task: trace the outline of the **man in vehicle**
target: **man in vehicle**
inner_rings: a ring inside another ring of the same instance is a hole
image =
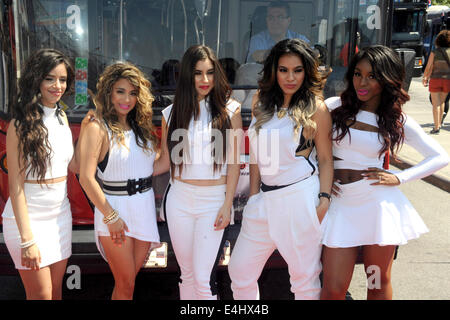
[[[250,41],[249,50],[247,58],[247,62],[262,62],[265,58],[271,48],[278,42],[289,37],[291,39],[295,38],[306,41],[307,43],[311,43],[305,36],[288,29],[291,23],[290,8],[287,2],[275,1],[268,4],[266,20],[267,29],[253,36]]]

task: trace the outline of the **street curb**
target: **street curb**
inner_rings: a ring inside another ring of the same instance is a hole
[[[436,187],[441,189],[446,192],[450,193],[450,180],[442,176],[436,175],[437,174],[433,174],[431,175],[426,177],[422,179],[424,181],[431,184]],[[412,164],[407,161],[406,161],[400,157],[397,157],[398,161],[397,161],[392,157],[390,157],[390,164],[403,170],[407,169],[413,166],[415,164]]]

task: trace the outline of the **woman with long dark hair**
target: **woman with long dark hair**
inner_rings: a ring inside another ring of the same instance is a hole
[[[63,95],[71,89],[74,78],[73,68],[68,58],[61,52],[51,49],[41,49],[30,56],[26,62],[18,86],[18,94],[11,109],[12,117],[7,133],[6,142],[8,169],[9,197],[3,212],[3,231],[5,242],[24,285],[27,299],[61,299],[63,278],[68,260],[71,254],[72,218],[69,201],[67,197],[67,168],[76,171],[77,166],[73,154],[72,136],[65,113],[61,110],[58,103]]]
[[[402,61],[392,49],[382,46],[372,46],[362,50],[355,55],[351,62],[346,75],[347,87],[340,97],[326,99],[327,106],[332,110],[333,132],[334,179],[338,182],[333,189],[334,196],[328,211],[328,217],[323,240],[323,280],[322,299],[344,299],[351,280],[359,246],[363,246],[363,259],[368,278],[374,274],[377,278],[368,287],[367,299],[392,299],[391,271],[396,245],[402,245],[428,231],[423,221],[407,199],[396,186],[402,183],[428,176],[448,163],[448,157],[442,147],[435,141],[424,133],[420,126],[410,117],[403,113],[402,106],[410,98],[402,88],[405,72]],[[393,173],[382,169],[384,156],[387,151],[394,156],[404,142],[412,146],[425,156],[425,160],[410,168],[398,173]]]
[[[287,39],[277,43],[272,49],[264,64],[262,79],[259,82],[259,91],[254,97],[252,105],[253,111],[253,118],[248,132],[250,141],[250,195],[243,213],[242,227],[230,259],[229,272],[232,282],[231,287],[235,299],[257,299],[259,295],[257,281],[267,260],[276,248],[287,262],[290,276],[291,290],[297,299],[318,299],[320,294],[321,250],[322,223],[329,205],[333,174],[333,165],[330,135],[331,131],[331,118],[321,96],[322,80],[316,55],[306,42],[295,39]]]
[[[165,195],[166,213],[171,241],[181,272],[180,299],[216,299],[217,290],[215,286],[214,275],[223,242],[224,229],[230,222],[234,195],[239,176],[239,132],[242,127],[240,112],[240,104],[230,98],[231,91],[220,63],[210,48],[198,44],[189,48],[183,56],[173,105],[163,110],[162,133],[162,155],[155,165],[155,175],[171,169],[171,183]]]
[[[112,295],[113,300],[124,300],[133,298],[135,279],[145,260],[152,242],[159,243],[159,235],[156,220],[155,200],[152,185],[153,166],[158,142],[152,122],[152,103],[154,99],[150,91],[151,84],[137,67],[129,63],[118,62],[106,67],[97,84],[97,92],[94,99],[96,110],[94,117],[86,116],[92,120],[86,126],[82,137],[79,142],[80,148],[80,183],[89,198],[95,205],[95,231],[97,246],[102,255],[108,263],[114,276],[115,284]]]

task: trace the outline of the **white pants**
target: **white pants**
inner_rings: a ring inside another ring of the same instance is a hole
[[[244,209],[241,230],[231,256],[228,268],[229,274],[232,281],[231,286],[235,300],[252,300],[259,299],[259,292],[257,282],[266,262],[276,248],[288,265],[288,269],[290,276],[291,290],[295,295],[295,299],[319,299],[321,287],[319,277],[322,268],[320,260],[321,256],[321,245],[322,227],[319,222],[315,208],[319,201],[318,196],[320,184],[317,176],[313,176],[307,179],[287,187],[267,192],[261,192],[251,197]]]
[[[215,284],[211,279],[218,260],[218,254],[224,233],[223,229],[219,231],[214,231],[214,223],[220,208],[224,203],[225,197],[226,185],[212,186],[195,186],[174,180],[166,197],[166,211],[168,227],[172,245],[181,271],[180,300],[212,300],[217,299],[216,295]]]

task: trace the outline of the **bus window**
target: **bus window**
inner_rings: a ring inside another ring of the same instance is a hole
[[[304,39],[321,54],[322,63],[333,70],[325,88],[325,96],[339,94],[345,86],[342,81],[350,55],[355,52],[357,31],[360,36],[360,47],[372,44],[386,44],[388,7],[392,0],[297,0],[276,2],[265,0],[172,0],[116,0],[45,0],[35,1],[19,0],[13,2],[16,21],[16,39],[17,75],[20,76],[20,67],[31,51],[44,47],[52,47],[67,53],[75,62],[81,76],[76,86],[76,90],[84,91],[85,99],[78,94],[64,99],[64,105],[71,119],[81,119],[87,108],[93,107],[91,96],[96,92],[96,83],[105,66],[119,60],[127,60],[141,68],[152,83],[152,89],[157,97],[155,107],[161,108],[170,103],[175,87],[179,64],[186,49],[195,44],[205,44],[215,51],[223,66],[234,91],[234,97],[243,103],[243,109],[250,108],[249,102],[256,89],[262,61],[270,48],[279,40],[286,37]]]

